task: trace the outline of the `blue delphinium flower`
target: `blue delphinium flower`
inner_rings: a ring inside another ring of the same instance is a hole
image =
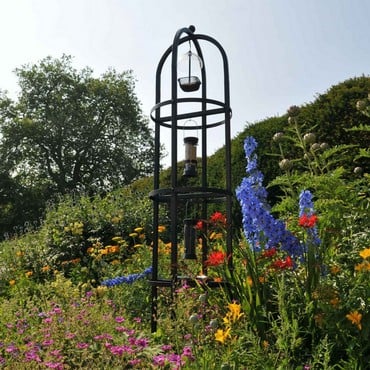
[[[106,280],[102,282],[101,281],[101,285],[111,287],[121,284],[131,284],[136,281],[143,278],[152,273],[152,267],[149,267],[140,273],[132,274],[125,276],[118,277]]]
[[[308,215],[306,216],[310,216],[313,214],[314,210],[314,206],[312,198],[313,198],[312,193],[308,190],[302,190],[299,196],[299,217],[300,217],[304,214]]]
[[[302,256],[303,250],[298,239],[294,237],[290,231],[286,230],[284,222],[280,220],[276,220],[270,213],[270,209],[267,200],[267,192],[263,185],[263,174],[257,169],[257,155],[255,151],[257,147],[257,141],[252,137],[246,137],[244,144],[244,148],[246,155],[247,162],[246,171],[247,175],[236,190],[236,196],[240,203],[243,217],[242,222],[245,235],[254,250],[260,250],[262,245],[266,249],[279,246],[293,256]]]

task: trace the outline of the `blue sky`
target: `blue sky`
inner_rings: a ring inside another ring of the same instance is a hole
[[[366,0],[114,0],[0,0],[0,15],[1,54],[0,63],[0,89],[7,91],[14,96],[17,90],[17,82],[13,70],[27,63],[34,63],[49,55],[59,57],[63,54],[73,55],[75,68],[91,67],[98,76],[112,66],[118,71],[132,69],[137,80],[136,91],[146,116],[154,104],[155,72],[160,57],[171,43],[177,29],[194,24],[197,32],[211,36],[220,42],[228,55],[230,70],[231,104],[233,110],[232,129],[233,136],[244,129],[246,125],[270,117],[284,114],[290,105],[301,105],[313,101],[317,94],[323,93],[333,85],[356,76],[369,75],[370,69],[370,1]],[[212,58],[206,63],[208,82],[216,68]],[[210,154],[224,144],[221,140],[210,140]],[[217,86],[212,92],[217,97]]]

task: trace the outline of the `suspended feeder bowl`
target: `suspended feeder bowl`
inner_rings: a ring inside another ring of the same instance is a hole
[[[201,58],[190,50],[182,56],[178,64],[183,73],[187,77],[180,77],[178,80],[181,89],[185,92],[190,92],[197,91],[201,84],[200,78],[195,75],[198,75],[203,67],[203,62]]]
[[[197,91],[199,88],[201,84],[201,83],[200,79],[196,76],[189,76],[187,77],[183,77],[178,79],[179,85],[181,89],[185,92],[190,92]]]

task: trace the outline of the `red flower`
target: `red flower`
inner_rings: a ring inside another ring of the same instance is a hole
[[[277,251],[275,247],[269,249],[267,249],[262,252],[261,257],[269,258],[275,255]]]
[[[216,211],[210,217],[210,222],[215,223],[220,223],[225,225],[226,223],[226,219],[225,215],[220,212]]]
[[[277,269],[283,269],[292,268],[293,266],[293,262],[290,256],[287,256],[285,260],[277,260],[272,264],[272,268],[273,267]]]
[[[217,266],[221,264],[225,261],[226,255],[226,254],[221,251],[215,251],[211,252],[208,258],[205,262],[206,265],[209,266]]]
[[[303,214],[299,219],[299,226],[301,226],[307,228],[311,228],[315,226],[318,219],[318,217],[314,214],[310,216],[306,215],[308,214]]]
[[[205,225],[204,221],[200,220],[198,221],[197,222],[195,226],[195,229],[199,230],[203,230],[205,229]]]

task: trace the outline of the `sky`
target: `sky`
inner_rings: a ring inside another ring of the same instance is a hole
[[[172,43],[177,30],[194,24],[197,33],[208,35],[217,40],[224,48],[228,57],[230,73],[230,95],[232,111],[231,130],[233,138],[249,124],[257,122],[269,117],[283,115],[291,105],[302,105],[312,102],[318,94],[325,93],[330,87],[347,79],[364,75],[369,76],[370,68],[370,0],[115,0],[0,0],[0,90],[6,90],[11,97],[16,98],[18,91],[17,79],[13,70],[24,65],[37,63],[48,55],[59,59],[63,54],[72,55],[74,68],[91,67],[97,77],[112,67],[118,72],[132,70],[136,80],[135,91],[140,102],[144,115],[148,116],[155,103],[155,72],[161,56]],[[208,59],[204,61],[207,68],[207,81],[220,79],[218,60],[210,53]],[[217,133],[212,135],[207,151],[209,155],[223,145],[223,137]],[[209,98],[219,99],[221,93],[216,82],[209,90]],[[169,137],[162,136],[169,152]],[[170,163],[168,155],[163,161],[164,165]]]

